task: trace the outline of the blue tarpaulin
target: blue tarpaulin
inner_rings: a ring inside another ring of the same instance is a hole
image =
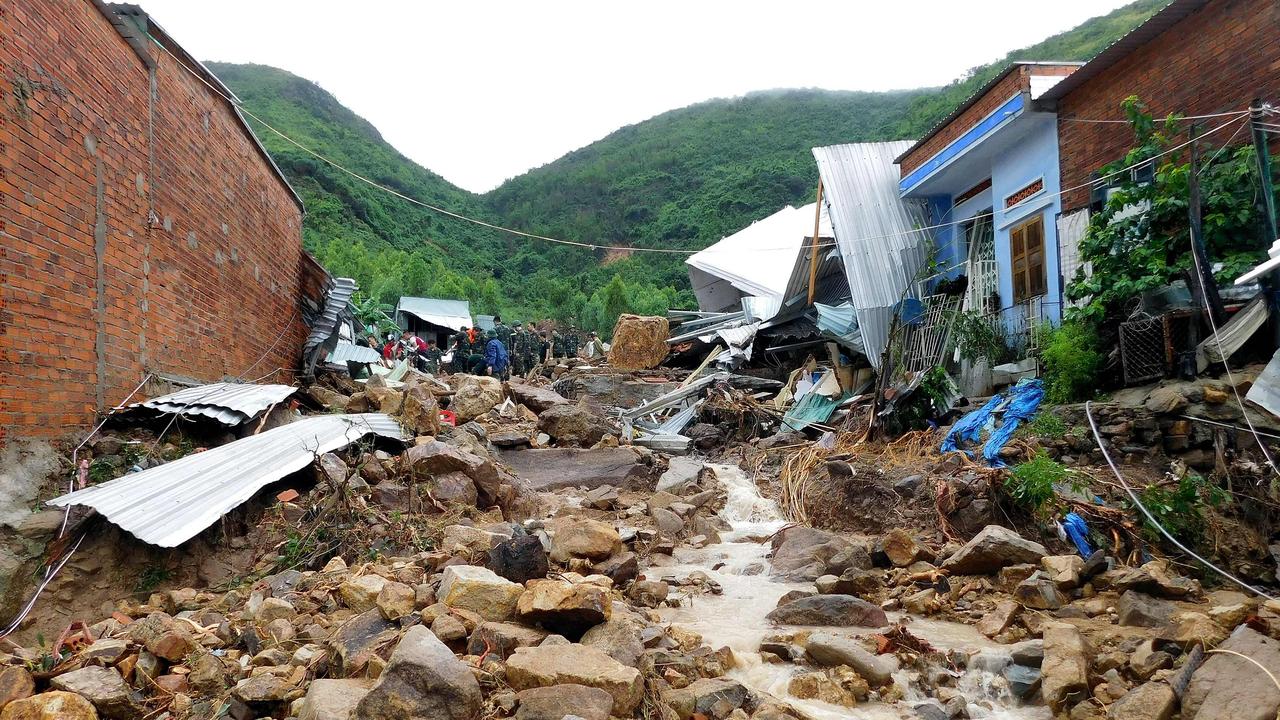
[[[964,451],[958,443],[975,444],[980,440],[983,429],[991,426],[991,432],[982,450],[982,456],[993,468],[1005,465],[999,457],[1000,451],[1011,438],[1019,425],[1035,415],[1043,398],[1043,386],[1039,379],[1024,379],[1005,393],[995,395],[982,407],[967,414],[954,424],[941,444],[941,452]],[[1000,426],[994,427],[994,414],[1004,405]]]
[[[1088,528],[1083,518],[1074,512],[1066,514],[1063,525],[1068,536],[1075,545],[1080,555],[1086,559],[1091,556],[1093,551],[1088,541]]]

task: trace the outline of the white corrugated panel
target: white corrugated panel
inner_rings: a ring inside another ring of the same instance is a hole
[[[1089,224],[1089,209],[1082,209],[1072,213],[1061,215],[1057,221],[1057,234],[1060,251],[1061,273],[1064,283],[1069,284],[1073,281],[1078,270],[1083,267],[1087,277],[1091,272],[1091,263],[1083,261],[1080,252],[1080,244],[1084,238]],[[1068,306],[1074,306],[1078,304],[1068,302]]]
[[[464,326],[469,328],[473,326],[469,303],[465,300],[452,300],[404,296],[400,299],[397,309],[397,314],[402,313],[410,314],[425,322],[456,330]]]
[[[365,346],[343,341],[339,341],[333,352],[328,355],[327,362],[341,365],[350,362],[367,364],[378,363],[381,359],[381,355],[377,351]]]
[[[209,417],[228,425],[238,425],[247,421],[293,394],[298,388],[277,384],[265,385],[246,383],[215,383],[184,389],[180,391],[131,405],[132,408],[143,407],[171,414]]]
[[[341,448],[372,434],[404,441],[403,431],[392,417],[379,413],[314,416],[154,467],[53,499],[48,504],[55,506],[83,505],[94,508],[112,522],[145,542],[163,547],[174,547],[192,538],[271,483],[308,466],[320,454]]]
[[[685,262],[692,267],[727,281],[748,295],[782,298],[794,269],[799,261],[804,240],[813,236],[816,203],[799,208],[788,206],[725,238],[688,258]],[[819,231],[820,237],[831,238],[833,234],[827,213],[823,211]]]
[[[921,229],[928,225],[922,202],[901,199],[898,189],[900,174],[893,160],[912,146],[911,141],[835,145],[813,149],[824,187],[824,193],[849,285],[852,305],[855,311],[869,362],[878,369],[882,353],[887,343],[893,308],[904,296],[925,264],[934,240],[929,232]]]

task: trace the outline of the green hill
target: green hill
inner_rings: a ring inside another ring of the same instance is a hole
[[[640,247],[701,248],[785,205],[809,202],[817,179],[809,148],[825,144],[918,137],[1012,60],[1085,60],[1155,12],[1165,0],[1140,0],[970,72],[947,87],[885,93],[839,92],[811,89],[772,90],[694,104],[624,128],[478,197],[405,158],[381,138],[376,129],[315,84],[276,68],[212,63],[209,67],[240,96],[249,110],[305,145],[400,193],[467,215],[545,235],[593,243]],[[308,205],[303,241],[333,273],[354,276],[369,293],[389,303],[402,293],[469,298],[476,312],[501,312],[513,317],[575,317],[585,326],[606,330],[619,309],[654,313],[674,304],[692,304],[680,255],[591,251],[512,236],[449,218],[377,190],[330,167],[249,120]]]

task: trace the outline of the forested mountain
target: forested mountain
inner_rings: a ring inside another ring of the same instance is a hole
[[[809,202],[817,180],[810,148],[825,144],[918,137],[1012,60],[1085,60],[1154,13],[1166,0],[1141,0],[969,72],[947,87],[886,93],[774,90],[703,102],[637,123],[509,181],[484,196],[467,192],[407,159],[383,140],[375,128],[314,83],[278,69],[255,65],[208,64],[255,114],[297,141],[375,181],[421,201],[530,232],[593,243],[636,247],[701,248],[785,205]],[[334,274],[354,275],[368,292],[390,303],[401,293],[470,298],[475,312],[503,312],[509,316],[575,318],[588,328],[609,329],[618,310],[656,312],[674,304],[692,304],[680,255],[594,252],[516,237],[449,218],[378,190],[323,163],[249,119],[256,131],[307,203],[304,242]]]

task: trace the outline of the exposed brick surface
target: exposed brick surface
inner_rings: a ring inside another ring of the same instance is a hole
[[[901,175],[905,177],[918,168],[1019,92],[1029,91],[1031,74],[1042,75],[1067,75],[1077,69],[1077,65],[1018,65],[967,108],[926,140],[915,147],[900,162]]]
[[[1062,184],[1065,189],[1086,183],[1098,168],[1123,156],[1134,140],[1128,125],[1072,122],[1070,118],[1122,118],[1121,102],[1130,95],[1138,95],[1159,118],[1175,111],[1186,115],[1201,115],[1247,108],[1253,98],[1280,101],[1280,3],[1275,0],[1214,0],[1062,98],[1058,108]],[[1064,213],[1088,205],[1088,188],[1067,193],[1063,198]],[[1224,120],[1202,121],[1202,130],[1214,128]],[[1241,132],[1236,142],[1248,142],[1248,132]],[[1231,133],[1212,139],[1220,143]]]
[[[250,380],[281,367],[294,368],[305,331],[300,310],[301,287],[315,284],[315,265],[301,249],[301,212],[290,193],[238,123],[228,105],[160,48],[148,46],[156,67],[152,72],[90,0],[6,0],[0,7],[0,199],[0,446],[7,437],[59,437],[89,425],[96,411],[118,403],[151,371],[213,381],[247,372]]]

